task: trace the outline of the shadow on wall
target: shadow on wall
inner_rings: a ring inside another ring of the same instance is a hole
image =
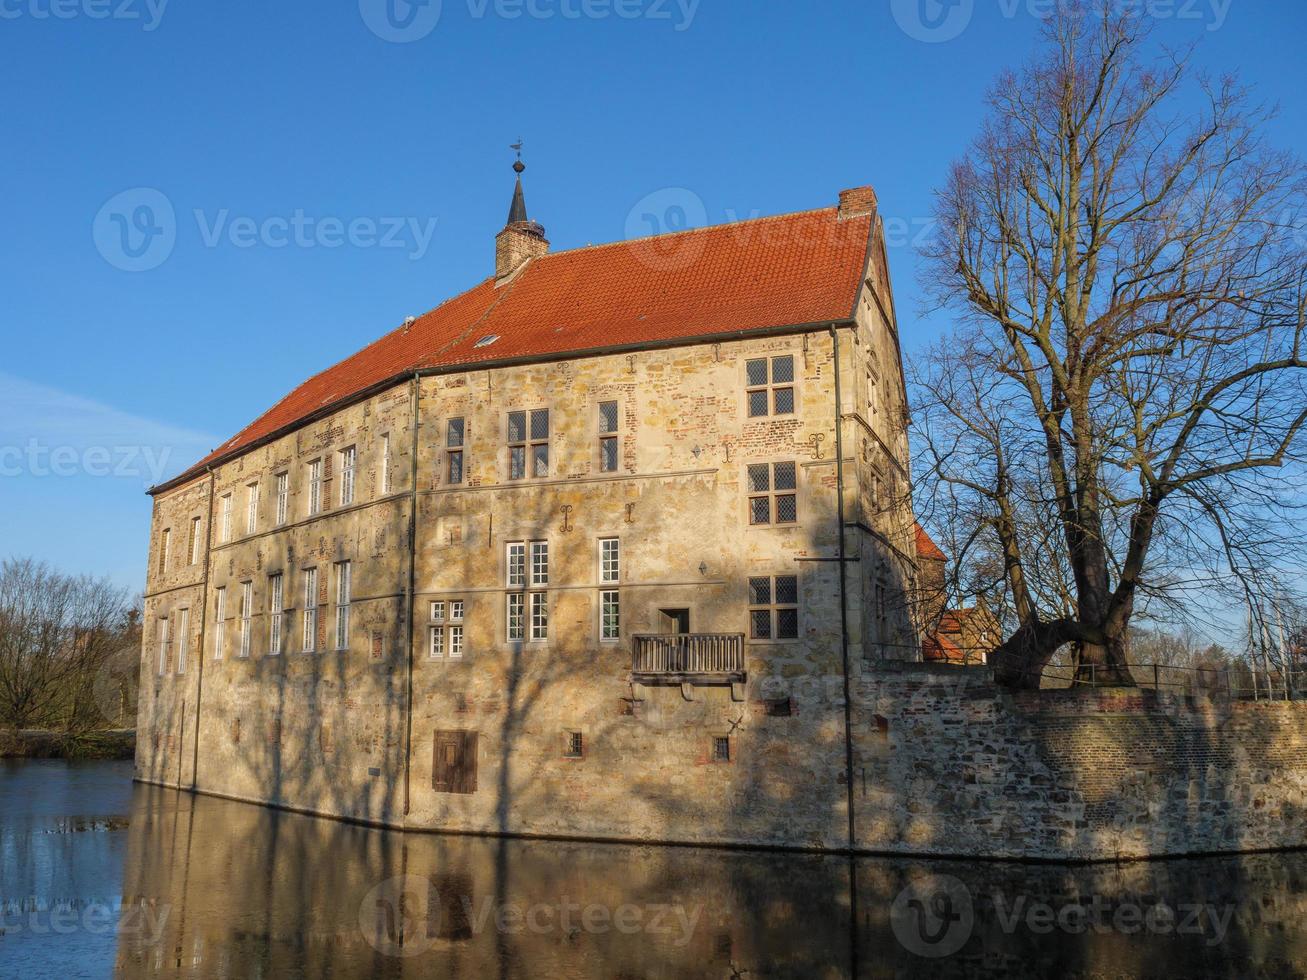
[[[127,978],[173,972],[239,976],[328,975],[335,977],[774,977],[1093,975],[1290,975],[1307,954],[1307,855],[1301,853],[1090,866],[941,862],[694,849],[396,834],[142,785],[136,789],[126,857],[123,900],[126,911],[118,940],[117,975]],[[855,929],[849,913],[854,896],[859,910]]]

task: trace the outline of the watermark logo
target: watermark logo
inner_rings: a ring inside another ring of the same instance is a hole
[[[97,250],[110,265],[127,272],[143,272],[157,268],[169,258],[175,247],[177,232],[176,216],[172,203],[162,192],[154,188],[140,187],[121,192],[104,203],[93,221],[93,238]]]
[[[159,27],[169,0],[0,0],[0,20],[28,19],[37,21],[50,20],[70,20],[80,18],[94,20],[139,21],[146,33],[152,32]]]
[[[894,18],[901,30],[913,39],[927,43],[940,43],[952,40],[959,36],[969,25],[974,12],[974,0],[891,0],[891,10]]]
[[[386,956],[410,957],[422,954],[432,947],[438,931],[431,918],[439,915],[440,905],[433,883],[424,877],[407,874],[392,877],[381,882],[368,892],[359,908],[359,924],[365,939],[376,950]]]
[[[431,247],[439,220],[435,217],[393,216],[313,216],[298,208],[288,213],[259,216],[234,214],[229,208],[207,210],[196,208],[191,212],[200,244],[209,250],[225,246],[243,250],[261,247],[276,250],[291,248],[304,249],[374,248],[404,250],[411,261],[421,261]],[[154,188],[137,188],[119,193],[104,204],[93,221],[93,240],[102,257],[114,267],[129,272],[151,271],[163,264],[174,253],[182,227],[170,198]]]
[[[909,951],[923,957],[938,958],[949,956],[959,951],[971,937],[974,927],[974,909],[970,892],[960,880],[948,875],[932,875],[916,879],[899,893],[891,907],[891,927],[900,944]]]
[[[662,188],[641,198],[629,210],[625,224],[625,236],[640,262],[652,268],[663,271],[673,271],[687,268],[699,259],[705,245],[701,236],[672,234],[704,226],[707,222],[707,209],[701,197],[686,187]]]
[[[432,33],[438,24],[442,13],[442,0],[359,0],[359,10],[365,24],[380,39],[394,43],[410,43],[422,40]]]

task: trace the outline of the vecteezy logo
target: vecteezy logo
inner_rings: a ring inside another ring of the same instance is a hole
[[[359,923],[366,941],[383,956],[410,957],[426,952],[432,945],[438,933],[439,902],[432,882],[421,876],[406,874],[386,879],[368,892],[359,908]]]
[[[442,9],[442,0],[359,0],[359,9],[365,23],[375,35],[385,41],[397,43],[406,43],[418,41],[428,36],[438,24]]]
[[[899,893],[891,908],[891,926],[896,937],[904,948],[920,956],[934,958],[949,956],[961,949],[971,936],[974,926],[974,911],[970,893],[959,879],[944,875],[933,875],[917,879]]]
[[[652,237],[669,235],[705,225],[707,221],[707,212],[703,200],[694,192],[685,188],[665,188],[647,195],[635,204],[628,213],[625,225],[625,236],[638,261],[659,271],[672,271],[686,268],[699,259],[705,244],[701,236]]]
[[[116,268],[131,272],[141,272],[156,268],[169,258],[175,246],[177,229],[174,209],[169,199],[158,190],[150,188],[136,188],[119,193],[105,203],[98,212],[93,223],[93,238],[97,249],[104,259]]]
[[[970,22],[974,8],[974,0],[891,0],[892,13],[900,28],[910,37],[928,43],[938,43],[951,40],[960,35]]]

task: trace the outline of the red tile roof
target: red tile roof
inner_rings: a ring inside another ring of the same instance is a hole
[[[544,255],[529,262],[497,287],[492,277],[304,382],[265,413],[186,472],[156,489],[177,485],[199,473],[368,390],[421,370],[469,368],[619,347],[637,347],[726,334],[851,319],[869,259],[874,214],[841,217],[834,207]],[[499,338],[487,346],[475,346],[491,335]]]
[[[947,561],[947,557],[931,538],[919,523],[914,523],[917,556],[921,558],[943,561]]]
[[[960,647],[946,636],[939,634],[925,636],[922,642],[923,660],[928,661],[950,661],[963,662],[966,658],[964,653]]]

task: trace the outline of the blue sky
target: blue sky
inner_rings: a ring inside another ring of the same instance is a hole
[[[983,118],[985,90],[996,72],[1029,56],[1047,0],[885,0],[767,4],[737,0],[445,0],[411,8],[404,0],[345,0],[339,3],[164,0],[0,0],[3,232],[0,243],[0,554],[31,554],[138,589],[143,582],[150,504],[142,489],[230,436],[297,382],[487,275],[511,194],[510,142],[525,138],[527,204],[558,249],[645,232],[638,215],[684,204],[710,222],[832,204],[840,188],[872,182],[891,223],[891,258],[908,357],[947,324],[920,313],[912,241],[927,228],[932,191]],[[1135,0],[1133,7],[1157,22],[1159,42],[1201,41],[1197,61],[1217,72],[1236,70],[1269,102],[1284,101],[1274,140],[1307,151],[1307,102],[1300,40],[1307,35],[1307,6],[1296,0]],[[122,251],[120,220],[135,221],[142,201],[171,208],[174,220],[140,257]]]

